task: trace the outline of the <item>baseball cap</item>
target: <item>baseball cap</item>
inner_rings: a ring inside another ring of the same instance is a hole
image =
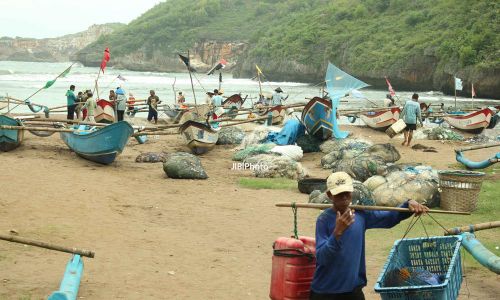
[[[341,193],[344,192],[353,192],[354,188],[353,187],[353,181],[351,177],[345,172],[335,172],[330,175],[327,179],[327,189],[332,195],[336,195]]]

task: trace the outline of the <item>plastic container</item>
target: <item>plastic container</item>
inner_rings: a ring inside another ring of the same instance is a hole
[[[391,138],[395,136],[405,129],[406,127],[406,126],[405,122],[401,119],[399,120],[393,124],[385,131],[387,135]]]
[[[416,300],[455,300],[458,296],[462,281],[462,272],[460,248],[462,236],[454,236],[408,239],[400,240],[396,241],[392,249],[375,286],[375,291],[380,294],[382,300],[405,300],[409,299]],[[444,277],[444,281],[440,284],[432,285],[389,287],[384,284],[387,274],[396,268],[398,264],[408,268],[421,268],[440,276]]]
[[[285,237],[281,237],[276,240],[273,245],[272,270],[270,292],[269,297],[274,300],[308,300],[310,295],[310,288],[314,273],[316,264],[315,253],[315,238],[299,236],[299,239]]]

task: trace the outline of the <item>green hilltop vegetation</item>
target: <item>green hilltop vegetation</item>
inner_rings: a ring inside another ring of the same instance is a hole
[[[160,3],[125,27],[108,36],[104,36],[81,52],[89,55],[97,50],[109,45],[115,58],[139,51],[149,60],[157,50],[164,56],[174,57],[176,52],[184,52],[197,42],[206,41],[247,42],[248,46],[246,52],[238,61],[237,75],[248,76],[254,72],[253,63],[259,63],[269,70],[269,75],[278,79],[288,79],[292,73],[302,72],[312,76],[309,81],[322,78],[328,60],[360,78],[382,78],[386,75],[400,78],[402,83],[422,83],[426,85],[439,85],[453,73],[471,81],[477,80],[486,74],[496,74],[497,81],[500,68],[500,23],[498,19],[500,12],[500,2],[483,0],[311,0],[256,1],[243,0],[185,0]],[[92,54],[92,60],[99,62],[102,52]],[[418,74],[405,71],[414,68]]]

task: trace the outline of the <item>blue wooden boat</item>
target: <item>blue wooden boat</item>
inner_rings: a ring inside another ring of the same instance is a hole
[[[10,151],[18,147],[21,143],[23,139],[24,135],[24,130],[14,130],[0,129],[0,151],[5,152]],[[9,117],[5,115],[0,115],[0,125],[17,126],[23,126],[19,120]]]
[[[59,134],[68,147],[80,156],[86,159],[103,164],[111,164],[122,151],[127,143],[129,137],[133,134],[134,130],[128,122],[121,121],[99,129],[93,128],[87,130],[88,126],[82,125],[76,128],[74,132],[62,132]]]
[[[331,122],[332,105],[330,100],[318,97],[315,97],[307,103],[302,112],[301,119],[304,126],[305,126],[308,133],[322,140],[326,140],[332,138],[332,131],[333,126]]]

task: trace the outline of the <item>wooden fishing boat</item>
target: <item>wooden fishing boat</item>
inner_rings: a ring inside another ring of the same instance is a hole
[[[247,96],[243,99],[240,94],[234,94],[226,99],[222,104],[225,110],[224,115],[223,113],[222,117],[229,117],[234,119],[237,115],[238,112],[242,107],[248,96]]]
[[[191,120],[185,121],[179,129],[182,135],[186,138],[187,146],[191,149],[192,153],[197,155],[205,153],[213,149],[218,139],[218,131],[214,130],[209,126],[205,124]]]
[[[391,107],[384,110],[379,110],[360,114],[360,118],[362,119],[365,124],[371,128],[378,130],[382,130],[384,131],[397,121],[399,120],[399,116],[401,111],[399,107]]]
[[[285,109],[283,105],[279,105],[265,109],[262,109],[257,112],[258,117],[266,117],[270,112],[272,115],[272,125],[276,125],[280,124],[284,121],[286,113],[286,107]]]
[[[493,113],[489,108],[485,108],[474,112],[468,113],[459,112],[447,115],[443,118],[448,124],[459,130],[475,134],[481,133],[489,124]]]
[[[99,123],[113,123],[115,119],[115,113],[113,104],[107,100],[101,99],[96,102],[97,103],[97,107],[95,113],[95,121]]]
[[[87,130],[81,130],[77,129],[73,132],[62,132],[59,134],[68,147],[80,156],[91,161],[103,164],[111,164],[115,159],[123,150],[130,136],[134,133],[134,128],[127,122],[121,121],[98,129],[94,127]],[[78,128],[89,128],[85,124]]]
[[[24,130],[12,130],[0,129],[0,151],[5,152],[10,151],[18,147],[22,142],[24,135]],[[23,126],[20,120],[9,117],[5,115],[0,115],[0,125],[17,126]]]
[[[329,100],[318,97],[315,97],[307,103],[302,112],[301,118],[302,122],[306,129],[309,135],[313,135],[321,140],[326,140],[332,138],[332,133],[331,114],[332,110],[331,101]]]

